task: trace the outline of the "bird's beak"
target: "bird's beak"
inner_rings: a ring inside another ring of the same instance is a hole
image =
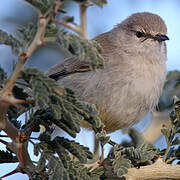
[[[154,38],[156,40],[160,41],[164,41],[169,40],[169,37],[165,35],[161,34],[157,34]]]

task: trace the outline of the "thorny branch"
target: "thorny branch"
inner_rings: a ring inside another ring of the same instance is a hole
[[[135,168],[131,168],[129,169],[127,174],[124,176],[126,179],[127,180],[147,180],[167,179],[179,179],[180,175],[180,166],[178,165],[173,165],[167,164],[162,161],[162,159],[158,159],[157,162],[151,165],[145,166],[140,167],[139,169]]]
[[[41,15],[39,16],[38,27],[36,34],[33,41],[32,42],[20,55],[18,59],[19,59],[15,69],[13,73],[5,85],[5,86],[0,92],[0,129],[4,131],[7,135],[7,136],[11,138],[12,142],[10,143],[6,143],[2,141],[1,142],[8,146],[8,148],[12,150],[15,153],[19,160],[19,164],[17,168],[13,171],[2,177],[5,177],[13,173],[19,172],[26,173],[30,178],[33,172],[35,171],[33,163],[31,160],[27,149],[28,141],[32,131],[33,130],[29,129],[24,132],[25,131],[20,131],[17,129],[15,127],[6,117],[7,110],[9,106],[13,105],[18,106],[18,104],[23,103],[33,103],[31,102],[26,102],[15,98],[12,93],[12,90],[15,85],[15,83],[20,74],[22,69],[28,58],[32,55],[35,50],[44,44],[44,36],[46,28],[52,17],[56,14],[58,9],[60,8],[61,4],[60,2],[56,2],[56,5],[53,12],[47,17],[45,17]]]

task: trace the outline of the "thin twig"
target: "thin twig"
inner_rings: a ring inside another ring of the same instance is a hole
[[[167,147],[163,158],[163,162],[165,162],[167,157],[168,152],[170,147],[170,145],[167,141]]]
[[[88,39],[87,30],[87,12],[86,14],[88,6],[89,5],[86,5],[82,3],[79,4],[80,12],[80,20],[81,20],[80,24],[81,30],[81,34],[84,38]]]
[[[58,20],[55,20],[55,22],[73,31],[79,34],[80,35],[82,35],[82,32],[80,27],[78,26],[74,26],[70,25],[65,22],[62,22]]]
[[[86,39],[88,39],[87,30],[87,9],[89,6],[90,5],[86,5],[82,3],[79,4],[80,12],[80,26],[77,25],[75,26],[70,25],[65,22],[59,21],[60,20],[55,20],[55,22],[75,32]]]

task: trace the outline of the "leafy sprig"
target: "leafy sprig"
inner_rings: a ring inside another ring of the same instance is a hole
[[[166,150],[163,152],[165,152],[163,160],[172,162],[172,161],[176,160],[175,156],[176,158],[177,156],[177,160],[180,160],[179,157],[179,152],[180,140],[178,135],[180,132],[180,102],[179,98],[175,97],[174,98],[174,108],[172,112],[170,113],[171,125],[170,127],[163,126],[161,132],[162,130],[163,135],[164,135],[166,140],[167,146]],[[178,148],[174,148],[174,146],[178,146]]]

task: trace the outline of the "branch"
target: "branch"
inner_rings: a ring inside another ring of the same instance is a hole
[[[2,93],[6,92],[6,94],[12,92],[12,90],[18,77],[19,77],[21,71],[28,58],[32,55],[35,50],[43,44],[43,37],[46,27],[46,26],[48,22],[45,18],[41,18],[39,19],[38,30],[33,41],[27,49],[19,56],[19,60],[13,73],[8,81],[5,86]]]
[[[81,30],[81,34],[84,38],[88,39],[87,30],[87,18],[86,13],[88,6],[89,5],[81,4],[79,5],[80,9],[80,15],[81,25],[80,23]]]
[[[86,39],[88,39],[87,30],[87,8],[88,8],[90,4],[85,4],[81,3],[79,4],[80,12],[80,26],[76,25],[73,26],[66,23],[67,22],[62,22],[58,20],[55,20],[55,22],[75,32]]]
[[[13,73],[5,85],[5,86],[0,92],[0,129],[2,130],[11,138],[12,142],[7,144],[3,141],[2,140],[0,141],[9,147],[16,155],[17,156],[20,163],[19,164],[18,168],[19,168],[21,172],[26,172],[26,174],[30,177],[31,177],[35,167],[34,167],[33,163],[30,158],[28,151],[28,143],[29,135],[30,137],[32,131],[20,131],[8,120],[6,116],[8,107],[12,105],[17,105],[23,103],[33,103],[33,101],[26,101],[17,99],[13,96],[12,91],[15,85],[16,81],[19,76],[24,65],[29,57],[33,54],[36,49],[43,45],[44,41],[44,36],[46,28],[51,19],[57,12],[61,4],[60,2],[56,2],[56,6],[55,6],[54,10],[47,18],[42,16],[39,17],[38,26],[38,28],[35,36],[31,44],[24,50],[19,57],[19,60]],[[10,176],[11,173],[6,174]],[[13,173],[15,172],[14,170]]]
[[[165,178],[178,179],[179,179],[180,175],[180,166],[178,165],[173,165],[167,164],[162,161],[162,159],[158,159],[154,164],[146,166],[141,166],[139,169],[135,168],[128,169],[128,173],[125,175],[123,176],[127,179],[125,180],[140,180],[138,179],[145,180],[156,180]]]
[[[47,24],[48,24],[51,19],[57,12],[57,11],[61,5],[61,3],[60,2],[56,2],[56,5],[54,10],[46,19],[44,16],[40,16],[39,18],[38,25],[38,29],[37,31],[34,39],[28,48],[19,56],[19,60],[13,73],[11,76],[0,94],[1,95],[7,93],[5,94],[11,95],[11,93],[16,81],[19,76],[22,69],[27,60],[33,53],[36,49],[44,44],[44,36]]]
[[[26,136],[24,132],[19,132],[14,126],[6,117],[6,112],[9,106],[13,104],[13,100],[15,105],[15,103],[19,102],[14,98],[12,94],[12,90],[14,86],[16,81],[19,76],[24,65],[27,60],[33,53],[37,48],[43,44],[43,39],[45,31],[47,25],[50,20],[50,18],[44,19],[46,18],[40,18],[39,20],[38,29],[34,39],[28,48],[19,56],[19,60],[17,65],[13,73],[3,89],[3,90],[0,91],[0,95],[2,99],[11,102],[9,103],[1,102],[0,107],[0,129],[4,130],[5,133],[12,139],[12,143],[7,146],[17,155],[17,156],[20,162],[21,169],[22,168],[34,169],[33,163],[32,163],[28,153],[27,146],[27,140]]]
[[[79,26],[74,26],[70,25],[65,22],[62,22],[58,20],[55,20],[55,22],[73,31],[79,34],[80,36],[82,34],[81,29]]]

